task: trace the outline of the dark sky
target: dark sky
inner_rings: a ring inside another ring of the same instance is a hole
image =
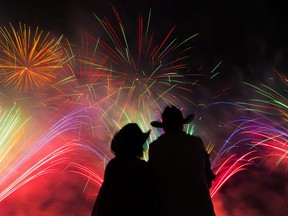
[[[198,53],[209,65],[220,60],[235,66],[245,67],[256,62],[267,61],[274,63],[276,58],[286,56],[287,44],[287,20],[288,16],[285,10],[285,4],[281,1],[254,0],[252,1],[225,1],[199,0],[195,1],[175,0],[114,0],[112,2],[120,13],[128,19],[137,19],[137,14],[142,13],[147,13],[150,7],[152,10],[152,15],[154,22],[175,24],[179,35],[190,35],[196,33],[200,33],[198,44],[204,52]],[[53,0],[41,2],[35,2],[31,0],[25,1],[16,0],[18,1],[8,1],[1,5],[0,13],[2,24],[21,21],[32,26],[36,25],[46,30],[56,33],[65,35],[72,40],[80,37],[80,28],[88,31],[96,22],[93,12],[101,16],[105,15],[109,17],[112,13],[110,1],[104,0],[87,0],[83,1],[69,0]]]

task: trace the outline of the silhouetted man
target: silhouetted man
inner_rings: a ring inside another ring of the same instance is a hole
[[[162,115],[162,121],[155,121],[151,122],[152,127],[161,128],[165,131],[159,138],[150,144],[149,149],[149,163],[153,170],[157,180],[158,186],[157,194],[158,198],[158,205],[160,216],[183,216],[187,215],[192,216],[215,216],[214,209],[209,190],[212,181],[215,177],[210,166],[209,156],[205,148],[201,138],[186,134],[183,130],[183,126],[193,120],[194,114],[190,115],[186,118],[183,118],[182,113],[179,109],[174,106],[167,106]]]

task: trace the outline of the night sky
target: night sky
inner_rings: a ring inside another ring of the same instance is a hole
[[[2,26],[9,26],[10,21],[15,27],[19,22],[31,26],[37,26],[42,30],[50,32],[58,37],[62,35],[69,39],[72,44],[81,44],[83,33],[93,34],[99,30],[99,26],[93,13],[101,17],[114,17],[110,6],[113,4],[127,25],[136,25],[138,14],[147,15],[150,8],[152,12],[151,30],[161,32],[176,26],[175,30],[177,38],[184,39],[194,34],[200,33],[193,41],[193,48],[190,65],[193,71],[203,67],[210,71],[221,61],[220,73],[209,86],[210,90],[201,89],[201,94],[207,97],[227,89],[232,89],[223,99],[233,101],[255,96],[255,93],[251,94],[237,87],[242,86],[242,81],[257,84],[268,81],[277,86],[270,78],[272,67],[287,76],[288,62],[288,15],[285,1],[254,0],[250,1],[225,1],[199,0],[195,1],[175,0],[116,0],[112,1],[104,0],[60,0],[42,1],[36,2],[31,0],[21,1],[15,1],[11,0],[1,4],[0,11],[0,21]],[[214,201],[220,216],[243,216],[243,212],[248,216],[287,216],[287,165],[280,166],[273,173],[268,161],[263,167],[253,169],[249,172],[240,173],[235,181],[228,182],[221,190],[218,198]],[[211,138],[219,139],[218,133],[221,129],[215,127],[215,122],[223,122],[231,117],[233,111],[221,110],[221,114],[214,117],[214,122],[206,126],[210,131],[204,131],[203,135],[209,134]],[[76,194],[85,203],[87,198],[83,195],[76,183],[69,185],[60,185],[61,190],[73,191],[65,195],[68,200]],[[53,201],[49,200],[39,204],[44,213],[47,206]],[[279,88],[282,94],[287,96],[287,79],[286,86]],[[209,113],[207,108],[206,120],[216,113]],[[21,190],[16,192],[15,197],[22,197]],[[60,202],[65,199],[59,195],[56,200]],[[287,116],[285,120],[281,119],[280,122],[287,125]],[[13,200],[9,199],[6,204],[14,204]],[[69,177],[64,176],[65,181],[70,181]],[[198,126],[205,128],[198,120]],[[205,102],[215,102],[214,98]],[[286,107],[282,113],[287,115]],[[17,200],[17,204],[22,205],[21,201]],[[74,203],[75,210],[78,204]],[[24,187],[23,194],[27,191]],[[86,213],[90,209],[86,207]],[[210,80],[206,83],[210,84]]]
[[[110,1],[100,0],[96,1],[88,0],[85,1],[67,0],[58,1],[54,0],[41,3],[36,3],[31,0],[26,1],[8,1],[0,8],[2,25],[9,22],[16,23],[20,21],[33,26],[38,26],[42,29],[67,36],[72,42],[81,38],[81,31],[89,31],[96,22],[93,12],[99,16],[111,14],[111,7],[110,3],[113,3],[119,12],[125,15],[127,19],[134,17],[139,13],[146,14],[151,7],[153,23],[176,25],[178,36],[185,36],[198,33],[201,34],[198,39],[199,53],[194,54],[202,57],[206,64],[212,64],[220,60],[232,65],[241,67],[249,71],[249,65],[258,63],[264,61],[268,61],[274,63],[278,59],[287,55],[287,15],[283,1],[264,1],[260,0],[248,1],[186,1],[158,0],[140,1],[126,0]],[[285,61],[280,60],[280,64],[284,67],[286,66]]]

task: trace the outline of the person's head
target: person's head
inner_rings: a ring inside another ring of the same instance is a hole
[[[188,124],[189,123],[193,120],[194,116],[194,114],[189,115],[185,118],[184,119],[181,110],[174,106],[167,106],[164,110],[162,114],[162,121],[152,121],[151,124],[153,127],[160,128],[164,128],[162,129],[166,132],[183,130],[183,128],[184,124]]]
[[[122,157],[137,157],[141,158],[143,155],[143,146],[145,142],[148,138],[150,134],[150,130],[144,133],[136,123],[128,123],[117,132],[113,138],[111,144],[111,150],[113,154],[117,157],[119,156]]]

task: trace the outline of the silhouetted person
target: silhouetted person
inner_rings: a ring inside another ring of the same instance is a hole
[[[211,169],[208,152],[205,149],[201,138],[191,135],[186,134],[183,130],[183,126],[193,120],[194,114],[190,115],[186,118],[183,118],[182,113],[179,109],[174,106],[167,106],[162,114],[162,122],[155,121],[151,122],[152,127],[163,128],[164,133],[149,145],[149,162],[156,176],[158,187],[157,193],[158,199],[158,205],[160,216],[215,216],[214,209],[209,190],[212,180],[215,176]]]
[[[104,180],[93,208],[92,215],[95,216],[148,216],[152,215],[154,204],[153,193],[154,195],[155,190],[153,185],[155,181],[152,176],[147,162],[141,159],[143,156],[143,145],[149,136],[150,130],[144,134],[136,123],[129,123],[117,132],[113,138],[111,144],[111,151],[114,153],[115,157],[109,161],[106,167],[104,175]]]

